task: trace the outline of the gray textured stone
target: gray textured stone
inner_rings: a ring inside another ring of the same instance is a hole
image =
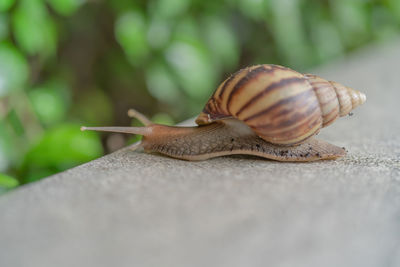
[[[400,266],[400,54],[400,41],[390,45],[368,48],[355,54],[350,58],[320,69],[316,73],[367,93],[367,103],[353,112],[355,116],[343,118],[321,132],[320,137],[349,150],[348,156],[340,160],[309,163],[282,163],[244,156],[219,158],[201,162],[187,162],[164,157],[122,150],[39,182],[25,186],[0,198],[0,266],[29,266],[33,267],[64,266],[276,266],[284,267],[311,266]]]

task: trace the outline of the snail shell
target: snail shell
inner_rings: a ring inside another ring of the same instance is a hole
[[[196,120],[197,125],[209,124],[215,121],[233,117],[245,123],[259,136],[268,142],[280,145],[293,145],[298,144],[318,133],[320,129],[333,123],[338,117],[348,115],[351,110],[365,102],[366,98],[363,93],[335,82],[328,81],[318,76],[310,74],[302,74],[288,68],[276,65],[265,64],[250,67],[240,70],[224,81],[216,90],[206,104],[203,110]]]

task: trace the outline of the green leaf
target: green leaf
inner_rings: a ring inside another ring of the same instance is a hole
[[[79,102],[75,103],[74,108],[72,111],[73,115],[81,121],[88,123],[99,125],[104,125],[108,124],[112,122],[113,114],[113,110],[111,100],[104,92],[104,91],[97,88],[92,88],[85,90],[79,94]]]
[[[322,3],[316,3],[310,2],[304,8],[310,13],[305,17],[305,21],[307,24],[307,28],[313,29],[309,32],[310,38],[315,48],[315,53],[318,57],[319,62],[324,62],[330,59],[336,58],[344,54],[344,49],[340,35],[336,26],[332,22],[327,11]]]
[[[171,31],[171,24],[168,20],[162,19],[158,16],[156,15],[151,18],[147,33],[147,39],[150,46],[154,48],[158,49],[162,48],[166,46],[170,39]]]
[[[394,9],[389,9],[382,7],[377,7],[372,10],[371,23],[371,27],[373,34],[374,38],[378,40],[383,42],[388,41],[394,37],[398,36],[399,30],[397,20],[400,22],[400,17],[397,18],[390,13],[396,10]],[[399,7],[400,9],[400,4]]]
[[[2,173],[0,173],[0,188],[2,187],[8,189],[10,189],[18,186],[19,184],[18,180],[12,177]]]
[[[218,17],[206,17],[204,21],[203,32],[204,30],[208,48],[212,55],[214,61],[214,65],[221,65],[221,63],[227,67],[235,67],[238,63],[240,50],[239,49],[239,44],[233,30],[225,21]]]
[[[166,66],[160,63],[153,63],[148,69],[146,73],[146,81],[148,89],[151,95],[152,95],[160,101],[173,104],[175,102],[180,99],[180,94],[178,86],[175,81],[172,75],[166,67]]]
[[[341,31],[341,34],[344,41],[348,46],[353,47],[360,45],[368,39],[369,30],[368,17],[368,10],[366,5],[360,1],[356,0],[338,0],[336,1],[332,1],[333,5],[332,9],[334,18],[336,23]]]
[[[30,168],[41,168],[43,169],[54,168],[59,171],[72,167],[78,164],[92,160],[102,155],[103,151],[100,139],[97,133],[91,132],[80,132],[80,125],[72,124],[62,124],[52,129],[48,130],[37,144],[33,146],[27,154],[23,165],[28,169],[28,174]]]
[[[1,13],[0,14],[0,41],[6,39],[8,34],[8,18],[7,14]],[[1,3],[1,0],[0,1]]]
[[[10,164],[10,159],[8,154],[9,154],[13,153],[9,151],[12,150],[8,148],[4,148],[4,139],[3,141],[1,136],[0,138],[0,171],[6,171],[8,168]],[[8,149],[8,151],[5,150]]]
[[[0,0],[0,12],[4,12],[6,11],[14,4],[15,0]]]
[[[190,4],[191,0],[160,0],[155,2],[156,6],[153,8],[156,12],[158,16],[165,17],[174,17],[184,13],[188,8]]]
[[[239,0],[238,3],[240,10],[249,17],[251,17],[255,19],[262,19],[265,15],[267,7],[268,1],[269,0]]]
[[[10,44],[6,43],[2,43],[0,46],[0,97],[6,95],[12,90],[21,88],[26,82],[28,78],[29,73],[29,69],[26,60],[18,50]]]
[[[302,24],[302,16],[300,8],[302,0],[270,0],[271,16],[265,16],[266,21],[271,28],[272,33],[276,43],[275,47],[287,63],[284,63],[294,68],[304,68],[313,63],[314,55],[310,48],[306,34],[305,29]]]
[[[343,46],[341,42],[341,39],[336,27],[331,23],[327,21],[319,21],[318,25],[315,28],[312,34],[313,39],[317,47],[316,51],[322,63],[323,62],[341,56],[343,53]]]
[[[30,168],[28,173],[23,177],[23,182],[24,184],[34,182],[42,179],[57,173],[59,170],[52,168],[44,168],[36,167],[38,168],[32,167],[34,168]]]
[[[16,40],[20,47],[28,54],[33,55],[38,53],[47,56],[55,53],[57,42],[57,34],[54,22],[49,16],[46,8],[44,4],[41,0],[23,0],[19,5],[15,12],[14,11],[12,22],[13,22],[14,34]]]
[[[59,122],[65,118],[67,110],[68,100],[69,96],[67,95],[69,91],[68,90],[67,85],[60,81],[52,81],[54,82],[49,82],[39,87],[34,89],[29,92],[29,96],[34,110],[40,121],[46,125],[50,125]]]
[[[389,11],[393,13],[398,22],[400,22],[400,1],[396,0],[387,0],[388,10]]]
[[[69,16],[76,12],[76,10],[86,1],[84,0],[47,0],[47,1],[51,6],[54,10],[55,10],[60,14],[65,16]]]
[[[174,125],[175,123],[175,122],[171,116],[165,113],[156,113],[151,119],[151,121],[158,124],[169,125]]]
[[[6,124],[4,120],[0,120],[0,172],[2,171],[6,171],[9,166],[14,159],[15,161],[16,155],[16,151],[17,153],[15,146],[13,145],[14,141],[12,137],[6,128]]]
[[[132,64],[137,65],[142,62],[149,52],[146,37],[147,28],[143,14],[136,10],[134,11],[126,12],[118,17],[115,23],[115,34],[118,41],[128,56]]]
[[[175,27],[173,37],[174,40],[188,41],[191,42],[198,42],[198,43],[202,41],[201,34],[201,28],[199,24],[194,18],[186,16],[182,19],[179,22]]]
[[[217,67],[212,64],[212,60],[205,47],[200,43],[194,42],[176,41],[168,47],[166,54],[166,59],[174,71],[175,74],[178,78],[180,84],[189,97],[200,101],[205,100],[209,95],[211,91],[215,89],[217,75],[219,74]]]
[[[11,109],[8,113],[6,117],[6,119],[16,135],[18,136],[22,136],[24,133],[24,127],[15,109]]]
[[[125,12],[128,10],[136,9],[140,5],[140,1],[124,0],[114,0],[110,1],[106,1],[106,2],[110,7],[112,9],[113,13],[118,14],[124,12]]]

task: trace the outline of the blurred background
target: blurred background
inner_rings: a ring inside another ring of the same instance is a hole
[[[126,117],[127,109],[133,107],[159,123],[172,124],[198,114],[213,91],[228,75],[245,66],[263,63],[274,63],[305,71],[320,64],[343,57],[352,51],[371,42],[386,42],[400,33],[400,0],[394,0],[135,0],[0,0],[0,193],[94,159],[135,141],[136,137],[113,134],[82,133],[78,128],[82,125],[115,125],[124,126],[141,124]]]

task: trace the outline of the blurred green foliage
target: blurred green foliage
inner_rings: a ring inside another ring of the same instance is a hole
[[[153,117],[154,121],[170,124],[198,113],[211,93],[224,78],[241,67],[261,63],[282,64],[302,71],[327,61],[345,56],[349,52],[371,41],[384,41],[398,35],[400,27],[400,1],[392,0],[168,0],[0,0],[0,193],[22,184],[34,181],[98,157],[123,145],[125,141],[133,142],[138,137],[123,137],[117,134],[101,135],[79,131],[79,125],[137,125],[138,121],[130,121],[125,114],[129,107],[133,107]]]

